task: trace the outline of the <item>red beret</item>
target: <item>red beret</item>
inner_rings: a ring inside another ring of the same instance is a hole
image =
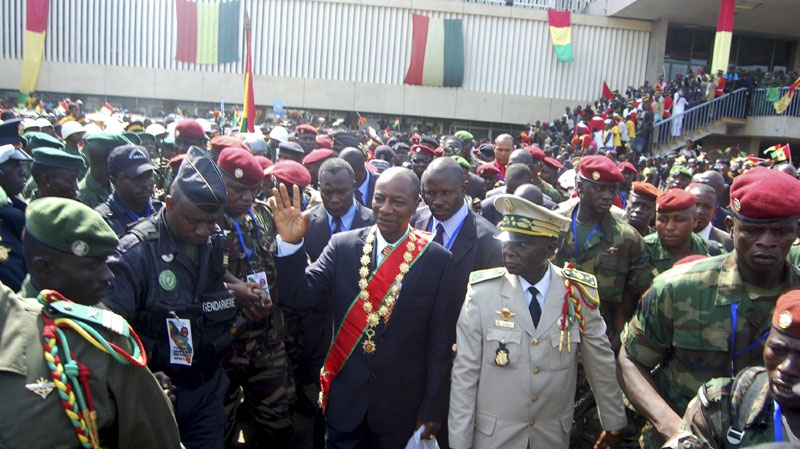
[[[655,201],[660,194],[661,194],[661,190],[652,184],[648,182],[635,181],[631,183],[632,189],[632,193],[637,196],[649,199]]]
[[[416,133],[411,136],[411,141],[412,143],[416,143],[420,142],[422,138],[420,134]]]
[[[786,292],[778,298],[772,318],[772,323],[773,327],[783,334],[795,338],[800,338],[800,290],[794,289]]]
[[[544,161],[547,156],[541,148],[534,146],[529,146],[525,148],[525,149],[530,153],[534,160],[537,160]]]
[[[580,165],[580,175],[584,178],[588,180],[600,183],[611,183],[624,182],[624,178],[620,170],[610,158],[602,155],[592,155],[581,158]]]
[[[493,174],[498,176],[500,173],[499,169],[490,163],[479,165],[476,169],[476,173],[480,176]]]
[[[618,167],[621,171],[626,170],[626,169],[638,174],[638,171],[635,166],[631,163],[627,161],[626,161],[619,163]]]
[[[686,190],[678,189],[671,189],[661,194],[660,194],[656,200],[656,212],[672,212],[685,210],[696,205],[697,200],[695,196]]]
[[[178,154],[169,160],[168,163],[173,173],[177,173],[178,169],[179,169],[182,162],[185,157],[185,154]]]
[[[202,125],[193,119],[183,119],[177,123],[174,133],[175,138],[204,139],[208,139]]]
[[[426,145],[416,144],[411,147],[411,152],[414,153],[420,153],[429,155],[432,157],[436,157],[435,150]]]
[[[322,148],[332,149],[333,143],[333,141],[326,135],[318,135],[316,138],[316,143],[317,147]]]
[[[332,150],[325,148],[317,148],[308,153],[302,160],[302,164],[308,164],[322,161],[330,157],[335,156]]]
[[[257,161],[263,170],[274,165],[272,161],[270,159],[263,155],[255,155],[255,157]]]
[[[234,147],[244,149],[250,152],[250,148],[242,141],[232,136],[220,135],[212,138],[209,143],[210,149],[214,152],[218,154],[226,147]]]
[[[272,174],[276,179],[279,182],[296,185],[301,188],[311,184],[311,176],[308,170],[301,164],[295,161],[287,159],[283,159],[277,163],[272,168]]]
[[[764,221],[773,221],[789,217],[800,215],[800,201],[797,201],[797,195],[800,190],[800,181],[785,173],[763,167],[754,167],[754,168],[735,178],[730,189],[730,208],[733,215],[740,219],[753,222]]]
[[[553,158],[548,156],[547,158],[546,156],[543,162],[549,166],[555,168],[556,170],[560,170],[564,166],[559,161]]]
[[[443,156],[443,148],[441,147],[439,147],[434,150],[435,157],[438,157],[436,158]]]
[[[301,124],[296,126],[295,131],[298,133],[306,132],[315,134],[315,135],[319,134],[318,130],[312,126],[307,124]]]
[[[260,184],[263,180],[264,175],[263,169],[254,156],[248,151],[240,148],[232,147],[227,147],[221,151],[217,162],[219,167],[223,173],[237,181],[246,184]]]

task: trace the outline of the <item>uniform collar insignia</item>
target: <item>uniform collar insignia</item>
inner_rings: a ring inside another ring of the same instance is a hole
[[[607,252],[612,255],[613,255],[617,252],[618,248],[613,246],[609,248],[608,248]]]
[[[52,392],[55,387],[54,383],[45,379],[41,377],[35,382],[30,384],[26,384],[25,387],[29,390],[38,395],[43,399],[45,399]]]

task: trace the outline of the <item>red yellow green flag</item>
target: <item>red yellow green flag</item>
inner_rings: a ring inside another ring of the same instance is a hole
[[[48,16],[49,12],[49,0],[27,0],[26,5],[26,22],[23,49],[23,61],[19,93],[18,96],[18,105],[21,107],[26,104],[29,94],[35,90],[37,83],[43,56]]]
[[[571,13],[568,11],[562,11],[548,10],[549,27],[552,41],[556,52],[558,62],[570,62],[574,61],[571,36]]]
[[[717,29],[715,38],[711,72],[715,73],[720,70],[726,71],[729,62],[734,22],[735,0],[721,0]]]
[[[254,123],[256,114],[254,100],[252,73],[251,42],[251,31],[249,15],[245,11],[245,30],[246,52],[245,69],[244,92],[244,99],[243,112],[240,127],[240,132],[255,132]]]

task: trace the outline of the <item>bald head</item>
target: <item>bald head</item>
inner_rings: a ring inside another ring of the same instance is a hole
[[[696,183],[699,183],[707,185],[711,187],[716,191],[718,196],[724,192],[725,186],[725,182],[723,176],[718,172],[714,170],[708,170],[704,172],[694,175],[692,181]]]
[[[533,180],[532,180],[530,168],[523,164],[513,164],[508,166],[505,179],[506,183],[506,192],[515,192],[518,187],[524,184],[532,184]]]
[[[451,180],[455,182],[462,182],[464,179],[463,171],[459,164],[453,159],[448,157],[442,157],[436,159],[430,163],[428,167],[423,174],[421,182],[424,185],[427,180],[432,177],[439,179],[444,179]]]
[[[364,181],[366,177],[365,158],[363,153],[358,149],[349,146],[340,152],[339,157],[347,162],[352,167],[357,185],[361,185]]]
[[[378,179],[376,183],[376,190],[380,184],[388,184],[395,180],[406,184],[415,195],[419,196],[420,185],[419,180],[412,170],[401,167],[391,167],[384,171]]]
[[[544,202],[543,193],[540,188],[534,185],[530,184],[523,184],[516,189],[513,193],[516,196],[520,197],[540,206],[543,206]]]
[[[507,134],[502,134],[498,135],[495,139],[495,144],[498,145],[502,143],[509,143],[513,146],[514,145],[514,141],[513,137],[509,134],[505,133]]]
[[[518,163],[523,164],[529,167],[533,165],[533,158],[530,152],[524,149],[515,149],[511,154],[509,158],[509,164],[513,164]]]

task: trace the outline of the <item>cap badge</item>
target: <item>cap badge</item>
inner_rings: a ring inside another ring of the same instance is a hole
[[[169,263],[174,259],[174,255],[170,253],[171,254],[163,254],[162,253],[161,258],[164,262]]]
[[[511,199],[506,198],[504,201],[504,205],[508,213],[509,212],[513,212],[514,209],[513,204],[510,200]]]
[[[179,130],[175,130],[174,132],[174,136],[177,138],[178,137],[180,137],[180,132]]]
[[[24,134],[24,127],[21,121],[18,126],[18,132],[19,136],[23,136]]]
[[[239,179],[242,178],[244,174],[242,169],[240,168],[236,168],[234,172],[235,178]]]
[[[793,321],[793,317],[792,313],[788,311],[783,311],[779,316],[778,323],[781,329],[787,329],[792,325]]]
[[[4,262],[8,259],[10,251],[10,248],[4,246],[0,246],[0,262]]]
[[[740,200],[737,198],[736,197],[733,201],[732,205],[734,209],[736,212],[740,212],[741,211],[741,207]]]
[[[159,284],[165,291],[169,291],[173,290],[177,286],[177,282],[175,274],[171,270],[167,269],[160,272],[159,277]]]
[[[89,251],[89,245],[85,241],[79,240],[75,240],[71,245],[71,250],[73,254],[79,257],[82,257],[87,255]]]
[[[595,171],[593,172],[592,173],[592,178],[594,181],[598,181],[600,179],[600,175],[601,176],[599,171]]]

